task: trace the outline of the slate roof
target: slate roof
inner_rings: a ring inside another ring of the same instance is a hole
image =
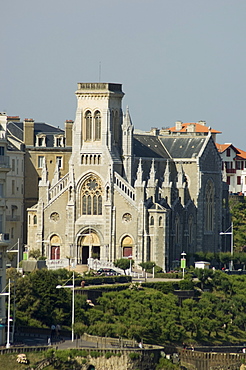
[[[147,158],[166,158],[164,159],[170,158],[170,157],[160,141],[157,136],[143,135],[134,135],[133,142],[133,152],[136,157]]]
[[[202,136],[198,137],[191,138],[181,137],[160,137],[160,140],[163,144],[172,158],[192,158],[197,157],[204,143],[207,139],[206,137],[200,137]]]
[[[64,134],[64,130],[57,127],[52,126],[48,124],[40,122],[35,122],[34,125],[34,135],[40,134],[42,133],[46,135],[46,147],[53,147],[54,141],[53,136],[59,134]],[[23,141],[23,122],[9,122],[7,127],[8,129],[12,134],[14,136],[20,140]]]

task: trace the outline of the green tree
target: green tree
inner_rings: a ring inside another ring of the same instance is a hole
[[[87,328],[88,327],[84,324],[80,322],[78,322],[74,324],[74,333],[77,335],[81,336],[86,332]]]
[[[37,260],[41,257],[41,253],[39,249],[31,249],[29,252],[29,257],[33,258]]]
[[[233,227],[233,239],[234,245],[238,248],[242,247],[246,245],[246,235],[245,231],[246,225],[246,202],[234,202],[232,199],[229,203],[230,209],[232,215]]]
[[[117,267],[125,271],[124,272],[126,275],[126,270],[127,270],[132,266],[134,265],[134,260],[130,260],[129,258],[123,258],[116,260],[114,263],[115,267]]]

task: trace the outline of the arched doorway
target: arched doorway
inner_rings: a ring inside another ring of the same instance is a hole
[[[133,246],[134,244],[132,238],[129,236],[125,236],[123,239],[121,244],[122,248],[122,256],[124,257],[128,257],[133,255]]]
[[[80,264],[87,264],[88,257],[89,258],[96,258],[100,260],[100,241],[98,236],[94,231],[88,230],[87,230],[79,237],[77,245],[77,263]]]
[[[53,235],[50,240],[50,258],[51,260],[55,260],[60,259],[60,237],[56,235]]]

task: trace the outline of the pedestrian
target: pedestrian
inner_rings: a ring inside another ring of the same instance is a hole
[[[57,324],[56,327],[56,336],[59,337],[60,337],[60,332],[61,328],[59,324]]]
[[[51,339],[52,338],[48,337],[48,346],[51,346]]]
[[[55,325],[51,325],[51,340],[55,335],[56,328]]]

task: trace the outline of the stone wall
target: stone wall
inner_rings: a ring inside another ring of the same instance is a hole
[[[188,370],[194,369],[199,370],[236,370],[240,369],[241,364],[246,360],[246,354],[240,353],[208,353],[186,350],[179,350],[179,356],[181,365]]]
[[[154,370],[158,361],[158,360],[148,354],[144,353],[140,355],[139,359],[133,360],[130,359],[128,354],[126,353],[119,356],[113,356],[108,359],[104,357],[93,358],[90,356],[87,357],[87,363],[82,366],[82,370],[87,370],[90,364],[91,365],[95,366],[95,370],[137,370],[135,369],[142,370],[150,370],[150,369]],[[78,357],[77,361],[80,362],[80,360]],[[82,362],[82,357],[81,360]]]

